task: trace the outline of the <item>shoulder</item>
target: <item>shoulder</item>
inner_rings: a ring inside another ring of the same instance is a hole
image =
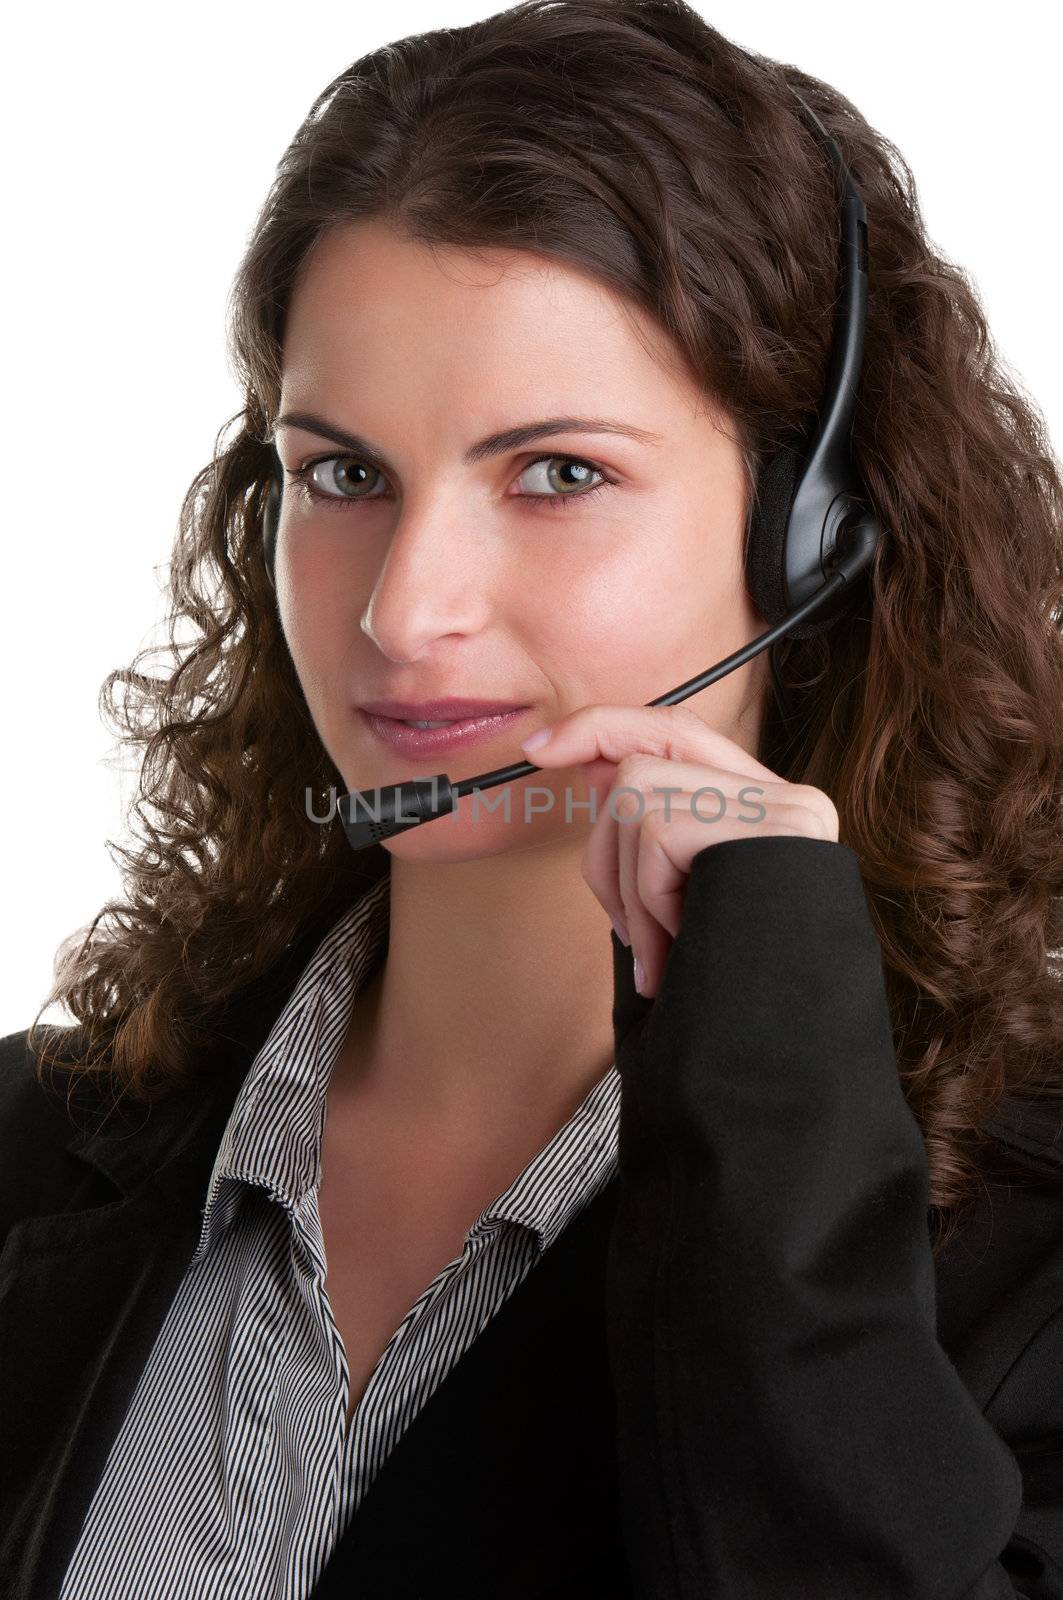
[[[29,1043],[29,1029],[23,1029],[0,1038],[0,1128],[6,1155],[14,1153],[18,1141],[25,1136],[63,1138],[73,1133],[75,1126],[69,1121],[61,1089],[49,1088],[39,1075],[36,1055]],[[77,1033],[77,1029],[64,1030],[68,1047]]]
[[[74,1110],[69,1106],[62,1073],[39,1072],[36,1053],[30,1046],[27,1028],[0,1038],[0,1238],[14,1221],[26,1216],[66,1209],[81,1187],[94,1177],[68,1147],[80,1128]],[[58,1044],[65,1059],[76,1059],[78,1028],[61,1029]]]
[[[1044,1328],[1057,1360],[1063,1352],[1063,1184],[1063,1099],[1008,1095],[983,1128],[989,1139],[979,1155],[979,1180],[960,1227],[936,1258],[938,1328],[941,1341],[961,1368],[973,1362],[980,1373],[1003,1372],[1007,1362],[1045,1350],[1034,1336]]]
[[[1016,1164],[1040,1173],[1050,1180],[1054,1177],[1063,1189],[1063,1096],[1040,1096],[1024,1097],[1014,1093],[1004,1098],[986,1125],[986,1131],[992,1138],[995,1150],[1003,1151]]]

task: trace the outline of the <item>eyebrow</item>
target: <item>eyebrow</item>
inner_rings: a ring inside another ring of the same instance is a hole
[[[543,437],[561,433],[601,433],[627,436],[641,443],[655,445],[663,442],[661,435],[607,418],[585,418],[561,416],[534,421],[496,432],[477,441],[466,450],[463,458],[466,464],[473,464],[493,456],[505,453]],[[336,426],[314,413],[290,411],[279,417],[274,425],[274,432],[284,426],[298,428],[340,445],[355,454],[366,456],[390,468],[386,455],[370,441]]]

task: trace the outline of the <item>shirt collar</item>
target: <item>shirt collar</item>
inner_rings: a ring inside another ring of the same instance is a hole
[[[617,1153],[621,1078],[614,1063],[589,1091],[574,1114],[529,1163],[501,1196],[487,1207],[475,1225],[477,1230],[493,1219],[522,1224],[534,1232],[541,1250],[545,1250],[563,1229],[572,1214],[591,1198],[612,1173]]]
[[[200,1237],[193,1260],[207,1252],[232,1220],[235,1210],[232,1183],[256,1185],[270,1193],[298,1222],[305,1195],[320,1182],[320,1149],[328,1081],[348,1028],[353,1000],[378,964],[388,940],[390,873],[386,871],[355,901],[320,942],[303,971],[243,1081],[219,1145],[207,1191]]]
[[[348,1029],[353,1002],[387,950],[390,907],[390,870],[386,870],[337,921],[317,946],[244,1078],[219,1146],[207,1190],[200,1236],[193,1261],[208,1252],[232,1223],[239,1203],[239,1185],[259,1186],[282,1205],[299,1231],[306,1226],[305,1196],[320,1183],[320,1151],[329,1079]],[[616,1158],[621,1080],[614,1063],[589,1091],[575,1112],[500,1196],[483,1211],[468,1234],[483,1232],[499,1221],[522,1225],[532,1231],[543,1251],[553,1242],[571,1216],[611,1174]]]

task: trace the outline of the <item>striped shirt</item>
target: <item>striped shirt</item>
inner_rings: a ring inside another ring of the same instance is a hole
[[[450,1370],[571,1219],[598,1193],[616,1169],[620,1080],[613,1064],[566,1123],[467,1231],[461,1254],[443,1268],[406,1315],[381,1356],[348,1425],[349,1369],[325,1289],[327,1267],[317,1200],[327,1084],[348,1028],[353,1000],[387,950],[390,868],[336,924],[316,949],[248,1071],[221,1139],[207,1191],[199,1241],[155,1340],[105,1464],[64,1578],[59,1600],[299,1600],[311,1594],[324,1565],[391,1449]]]

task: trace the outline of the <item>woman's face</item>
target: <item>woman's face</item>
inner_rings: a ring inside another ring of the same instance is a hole
[[[742,562],[745,494],[739,450],[684,370],[665,331],[589,276],[525,251],[428,247],[375,220],[330,229],[310,254],[295,288],[285,337],[281,414],[304,413],[301,424],[279,423],[276,444],[286,472],[276,568],[281,623],[318,734],[349,789],[368,789],[444,772],[453,780],[524,760],[518,739],[586,704],[645,704],[739,648],[764,627],[746,591]],[[556,842],[589,831],[587,769],[529,775],[512,783],[508,821],[498,788],[484,792],[494,810],[463,796],[455,813],[390,838],[393,856],[447,861]],[[426,754],[397,750],[366,720],[364,702],[421,702],[450,696],[529,708],[475,743]],[[764,655],[684,702],[714,727],[755,753],[763,705]],[[475,448],[482,440],[549,420],[542,433]],[[289,474],[314,461],[309,484],[327,498],[311,500]],[[364,442],[355,450],[326,437],[326,424]]]

